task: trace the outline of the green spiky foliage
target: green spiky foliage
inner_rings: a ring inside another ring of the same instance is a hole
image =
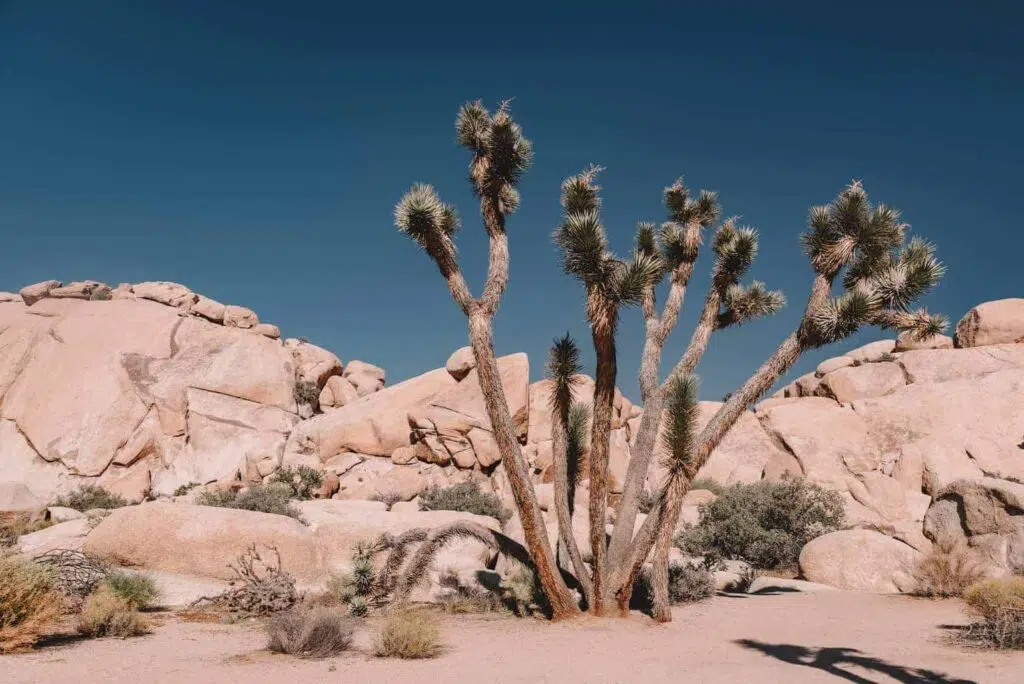
[[[696,472],[691,472],[694,454],[695,429],[698,407],[697,396],[699,384],[696,376],[689,375],[673,379],[670,385],[666,402],[667,416],[663,431],[665,450],[663,465],[669,477],[684,476],[691,480],[695,477]]]
[[[830,282],[839,278],[844,291],[814,310],[803,330],[802,344],[809,349],[845,339],[865,324],[908,331],[914,339],[925,339],[946,329],[949,320],[943,315],[931,314],[924,309],[912,310],[914,303],[933,289],[944,274],[945,268],[936,257],[934,245],[918,237],[905,240],[909,225],[903,221],[900,210],[883,204],[872,205],[860,182],[855,181],[842,191],[831,204],[812,208],[808,218],[809,229],[802,237],[804,248],[816,272]]]

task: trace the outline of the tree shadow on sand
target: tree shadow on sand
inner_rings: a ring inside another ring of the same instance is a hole
[[[880,680],[865,676],[843,669],[843,665],[853,666],[872,672],[876,672],[902,684],[979,684],[972,680],[952,678],[936,671],[899,666],[878,658],[865,655],[856,649],[846,648],[811,648],[789,644],[772,644],[743,638],[734,642],[745,648],[758,651],[789,664],[815,668],[841,679],[859,684],[880,684]]]

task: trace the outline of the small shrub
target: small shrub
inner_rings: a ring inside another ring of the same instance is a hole
[[[695,567],[689,564],[669,564],[669,600],[672,605],[697,602],[710,598],[715,594],[715,580],[713,574],[706,567],[700,566]]]
[[[174,491],[174,497],[182,496],[186,495],[193,489],[199,485],[199,483],[189,483],[178,486]]]
[[[506,608],[505,602],[499,594],[489,590],[478,583],[474,586],[468,586],[462,583],[457,573],[451,570],[447,570],[440,575],[438,583],[445,590],[439,600],[439,605],[444,612],[451,614],[469,614],[505,612]]]
[[[343,604],[348,606],[350,615],[354,617],[364,617],[369,613],[370,601],[375,598],[378,581],[376,570],[373,563],[373,547],[365,542],[358,542],[352,546],[352,570],[344,575],[332,576],[328,583],[328,591]]]
[[[411,659],[422,659],[435,657],[441,653],[440,632],[436,619],[421,611],[405,611],[391,614],[385,620],[379,631],[373,652],[377,657]]]
[[[148,630],[147,622],[129,602],[115,594],[109,586],[102,584],[85,602],[77,624],[77,630],[81,635],[89,637],[98,637],[111,636],[125,638],[145,634]]]
[[[842,527],[845,519],[843,500],[838,493],[800,479],[788,479],[781,482],[763,481],[747,485],[735,485],[723,490],[716,500],[701,507],[701,519],[698,525],[683,531],[676,537],[676,543],[687,555],[701,555],[746,561],[755,568],[770,569],[795,565],[803,546],[812,539]]]
[[[301,520],[300,512],[292,504],[290,500],[293,493],[292,487],[279,483],[262,485],[254,485],[244,492],[240,493],[228,490],[216,490],[203,492],[196,498],[196,503],[200,505],[239,509],[287,516]]]
[[[93,509],[114,509],[129,505],[123,497],[111,493],[97,485],[83,485],[79,489],[64,496],[59,496],[53,505],[70,508],[83,512]]]
[[[55,579],[54,574],[50,569],[0,553],[0,654],[29,647],[35,643],[43,631],[58,617],[60,610],[60,600],[54,589]]]
[[[273,617],[267,624],[268,640],[268,649],[274,652],[307,658],[323,658],[341,653],[349,649],[353,643],[354,625],[337,610],[328,608],[294,609]]]
[[[1006,578],[986,580],[973,585],[964,592],[964,599],[970,612],[982,620],[971,627],[969,637],[984,645],[997,648],[1024,649],[1024,577],[1010,577]]]
[[[922,559],[914,569],[913,576],[916,584],[915,593],[922,596],[937,597],[959,597],[972,585],[984,579],[987,568],[974,551],[961,544],[951,547],[941,547],[936,545],[930,553]]]
[[[381,502],[386,505],[386,509],[390,511],[394,504],[405,501],[405,497],[400,493],[393,491],[387,492],[377,492],[371,495],[370,500]]]
[[[108,301],[112,299],[112,293],[108,287],[99,287],[91,291],[89,297],[90,301]]]
[[[320,390],[315,382],[304,380],[300,380],[296,382],[294,389],[294,394],[296,402],[301,405],[307,405],[315,410],[319,405],[319,400]]]
[[[141,610],[151,607],[160,596],[160,590],[153,578],[144,574],[121,571],[117,571],[108,575],[103,583],[117,596],[122,599],[134,609]]]
[[[721,483],[709,478],[697,478],[691,483],[690,490],[704,490],[712,492],[717,496],[719,496],[727,489]]]
[[[17,543],[20,536],[32,533],[52,526],[52,521],[46,519],[41,515],[34,516],[29,513],[5,513],[0,515],[0,548],[12,547]]]
[[[271,477],[269,482],[288,486],[291,490],[291,498],[306,500],[313,498],[313,493],[323,485],[323,476],[321,472],[306,466],[300,466],[296,468],[284,467],[278,469]]]
[[[512,512],[503,507],[500,500],[495,494],[482,491],[476,482],[464,482],[447,487],[432,486],[420,493],[420,505],[422,510],[444,510],[459,511],[496,518],[503,524],[511,518]]]

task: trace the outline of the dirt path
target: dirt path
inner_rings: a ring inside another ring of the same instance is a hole
[[[501,617],[453,617],[445,620],[446,655],[431,661],[389,661],[374,659],[361,652],[321,661],[304,661],[263,652],[264,636],[259,626],[186,623],[169,618],[149,636],[130,640],[97,640],[50,647],[28,654],[0,658],[0,682],[7,684],[257,684],[367,682],[422,684],[428,682],[632,682],[741,683],[840,682],[924,684],[964,682],[991,684],[1024,682],[1024,654],[974,652],[948,645],[952,626],[965,623],[958,603],[838,592],[762,596],[720,596],[700,605],[676,609],[673,623],[660,627],[645,619],[581,621],[559,625]],[[357,645],[367,650],[371,634],[361,633]]]

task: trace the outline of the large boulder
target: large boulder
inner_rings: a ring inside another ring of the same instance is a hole
[[[802,576],[809,581],[848,590],[882,593],[908,592],[913,589],[912,571],[923,555],[907,544],[877,532],[866,529],[853,529],[833,532],[814,539],[802,548],[799,560],[799,565]]]
[[[904,369],[908,382],[918,384],[947,382],[953,380],[975,378],[997,371],[1024,367],[1024,345],[993,345],[982,348],[922,350],[909,351],[900,355],[899,364]]]
[[[861,398],[886,396],[906,385],[906,380],[902,369],[897,363],[886,363],[878,362],[840,368],[825,375],[819,386],[818,393],[833,398],[838,402],[845,403]]]
[[[954,339],[956,346],[963,348],[1009,343],[1024,343],[1024,298],[1008,298],[983,303],[970,310],[957,324]]]
[[[913,350],[940,349],[950,349],[954,346],[952,337],[944,335],[933,335],[924,339],[919,339],[910,331],[904,331],[898,335],[894,352],[901,352]]]
[[[938,545],[950,546],[965,542],[983,549],[997,565],[1007,569],[1024,568],[1024,485],[992,478],[957,480],[938,492],[927,512],[924,522],[924,534]]]
[[[379,391],[384,387],[387,377],[383,368],[359,360],[352,360],[344,368],[343,375],[356,389],[359,396],[366,396]]]
[[[34,495],[24,483],[11,481],[0,481],[0,513],[9,512],[19,512],[38,511],[45,507],[45,503]]]
[[[298,339],[289,339],[284,342],[285,348],[289,349],[294,356],[296,372],[298,380],[314,383],[318,388],[323,388],[328,380],[333,376],[340,376],[342,372],[342,362],[336,355],[320,347]]]
[[[242,510],[175,503],[153,502],[114,510],[85,537],[83,550],[104,560],[120,565],[214,579],[232,580],[234,576],[229,566],[254,543],[260,551],[273,546],[280,554],[283,568],[302,582],[319,582],[324,574],[313,532],[299,521],[288,517]]]
[[[467,346],[459,349],[452,353],[448,359],[445,367],[455,380],[460,381],[466,377],[476,366],[476,361],[473,352],[472,347]]]

